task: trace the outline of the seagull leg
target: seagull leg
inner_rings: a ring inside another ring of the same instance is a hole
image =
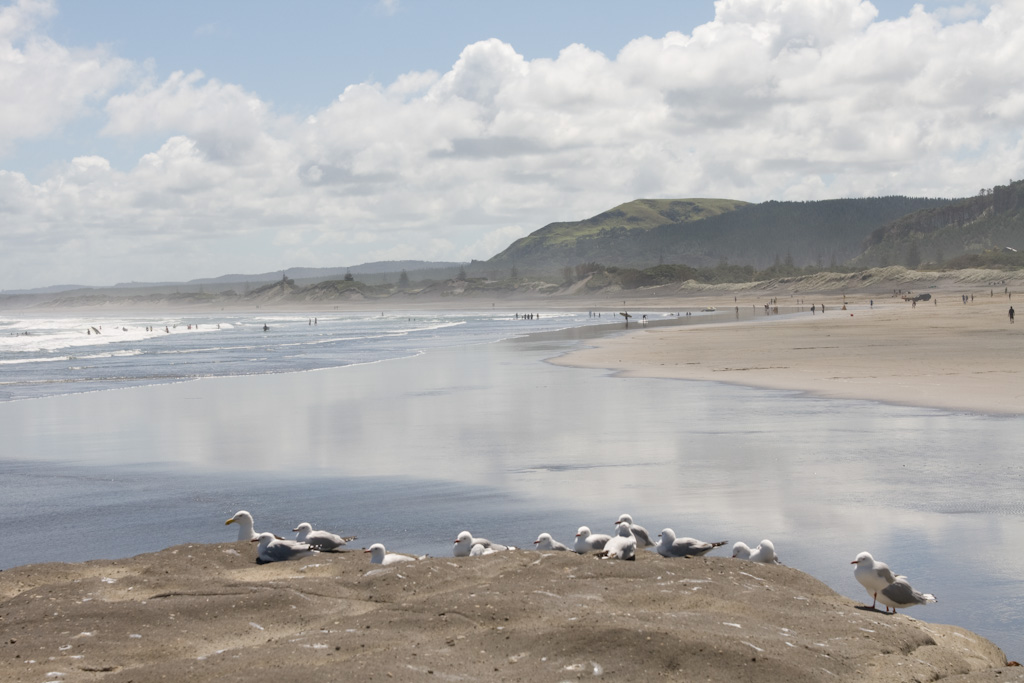
[[[876,609],[877,593],[876,591],[873,595],[873,601],[872,608],[873,610]]]

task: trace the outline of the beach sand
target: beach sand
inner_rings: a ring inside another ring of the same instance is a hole
[[[125,560],[27,566],[0,572],[0,681],[72,681],[549,680],[809,681],[1021,681],[1024,670],[1007,666],[1002,652],[987,640],[954,626],[926,624],[903,613],[888,615],[841,596],[807,574],[782,566],[759,565],[725,557],[669,560],[644,551],[635,562],[605,561],[572,553],[509,552],[474,558],[433,558],[381,568],[361,552],[325,554],[303,561],[256,566],[254,544],[240,543],[179,546]]]
[[[667,328],[644,328],[633,321],[630,334],[601,339],[584,349],[553,360],[557,364],[617,370],[626,376],[718,381],[754,387],[800,391],[831,398],[862,399],[959,411],[1014,415],[1024,414],[1024,365],[1020,360],[1024,342],[1024,323],[1009,323],[1008,310],[1012,302],[1006,295],[976,295],[974,302],[962,303],[958,292],[935,292],[933,300],[915,305],[896,298],[875,299],[873,308],[867,296],[850,297],[842,311],[843,299],[833,294],[814,300],[819,312],[811,314],[809,298],[799,314],[766,316],[761,306],[756,321]],[[721,312],[735,311],[732,296],[706,299]],[[780,303],[780,313],[795,310],[789,297]],[[819,313],[822,302],[826,303],[826,314]]]

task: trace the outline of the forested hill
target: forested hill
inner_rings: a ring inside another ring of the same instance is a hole
[[[615,210],[576,224],[566,223],[552,224],[515,243],[488,262],[496,265],[513,264],[521,272],[548,272],[569,266],[593,262],[625,267],[643,268],[664,263],[685,264],[700,267],[717,265],[722,262],[764,268],[782,261],[796,266],[841,264],[859,255],[867,238],[877,229],[911,213],[949,205],[953,200],[894,196],[888,197],[797,202],[766,202],[758,205],[726,200],[660,200],[666,202],[716,202],[718,207],[732,207],[707,216],[695,216],[683,221],[670,220],[640,231],[630,227],[628,211],[621,217],[613,216]],[[550,239],[555,229],[572,235],[572,239]],[[634,202],[615,209],[624,210],[638,203]],[[592,225],[601,217],[599,228]]]
[[[913,213],[875,231],[866,239],[864,253],[854,260],[852,264],[863,267],[905,265],[912,268],[926,262],[943,263],[966,254],[975,254],[988,250],[1009,248],[1024,252],[1024,181],[1017,181],[1005,186],[997,186],[974,197]]]

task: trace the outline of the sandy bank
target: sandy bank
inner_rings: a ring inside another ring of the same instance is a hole
[[[0,679],[7,681],[77,680],[129,681],[482,680],[600,680],[821,681],[1024,681],[1020,667],[1003,668],[1004,654],[985,639],[956,627],[928,624],[904,615],[885,615],[841,596],[811,577],[788,567],[758,565],[722,557],[670,561],[645,551],[636,562],[602,561],[569,553],[512,552],[477,558],[435,558],[386,568],[370,565],[362,552],[318,556],[312,561],[254,565],[254,546],[244,543],[179,546],[125,560],[27,566],[0,573]]]
[[[826,313],[811,315],[809,298],[802,313],[751,322],[669,328],[642,329],[633,324],[634,333],[598,340],[594,346],[555,360],[559,364],[619,370],[625,375],[718,381],[757,387],[800,391],[828,397],[858,399],[994,414],[1024,415],[1024,387],[1020,357],[1024,344],[1024,322],[1010,323],[1007,312],[1013,301],[1005,295],[990,297],[987,290],[966,305],[955,292],[936,292],[932,301],[918,303],[916,307],[895,298],[875,299],[873,309],[867,296],[850,297],[844,312],[842,296],[817,297],[816,304],[826,303]],[[716,301],[719,311],[733,311],[734,304],[731,298]],[[788,297],[779,304],[791,307],[793,300]]]

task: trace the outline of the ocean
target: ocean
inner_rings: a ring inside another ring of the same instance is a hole
[[[1024,540],[1023,465],[1018,456],[1024,421],[1014,418],[832,399],[713,383],[615,377],[611,372],[555,366],[546,361],[623,327],[583,312],[545,312],[527,321],[506,312],[463,312],[254,314],[0,318],[0,517],[4,528],[0,569],[40,562],[124,557],[181,543],[231,541],[237,532],[223,523],[239,508],[253,512],[257,528],[285,535],[301,521],[357,537],[356,547],[381,542],[394,551],[447,555],[459,530],[526,548],[543,531],[568,544],[581,524],[606,534],[624,511],[655,534],[665,527],[704,540],[755,543],[771,537],[782,560],[860,602],[868,600],[849,564],[860,551],[867,550],[940,601],[908,611],[921,620],[956,624],[990,638],[1013,658],[1024,657],[1024,583],[1020,578]],[[732,313],[683,317],[650,314],[651,322],[687,324],[730,319]]]

